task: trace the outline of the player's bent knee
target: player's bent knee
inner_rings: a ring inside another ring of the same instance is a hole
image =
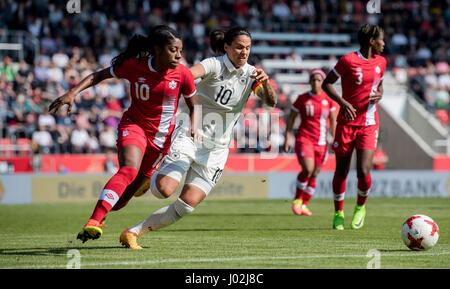
[[[159,199],[165,199],[171,196],[175,190],[178,184],[179,183],[175,180],[165,176],[166,175],[155,174],[151,177],[150,186],[150,191],[153,195]]]
[[[155,197],[159,199],[164,199],[168,197],[160,191],[157,184],[157,178],[158,174],[153,174],[150,180],[150,186],[149,190]]]

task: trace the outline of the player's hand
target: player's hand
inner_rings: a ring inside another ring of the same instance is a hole
[[[354,120],[356,117],[356,110],[351,104],[344,100],[342,100],[341,107],[342,111],[343,109],[344,116],[346,120]]]
[[[75,96],[72,92],[68,92],[54,100],[49,106],[49,112],[52,114],[56,114],[56,113],[59,109],[61,107],[65,105],[69,105],[68,106],[67,112],[70,113],[71,111],[72,106],[74,102]]]
[[[374,91],[376,92],[371,93],[369,97],[369,101],[372,102],[377,102],[381,100],[382,98],[382,94],[378,91]]]
[[[252,78],[261,83],[267,83],[268,79],[269,81],[269,76],[265,73],[263,69],[258,68],[258,70],[257,68],[252,76],[251,74],[251,78]]]
[[[283,145],[283,149],[285,153],[288,153],[290,149],[290,148],[289,144],[287,140],[286,139]]]
[[[203,141],[203,137],[201,133],[197,130],[198,131],[193,130],[192,129],[190,133],[192,138],[193,138],[194,144],[201,144]]]

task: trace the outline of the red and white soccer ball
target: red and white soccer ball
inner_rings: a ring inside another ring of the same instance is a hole
[[[439,237],[439,228],[437,224],[434,220],[429,217],[425,215],[413,215],[406,220],[403,225],[401,236],[406,246],[412,250],[426,250],[430,249],[435,246],[438,241]]]

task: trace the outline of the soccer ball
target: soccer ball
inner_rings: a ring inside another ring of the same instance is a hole
[[[425,215],[413,215],[406,220],[403,224],[401,235],[402,239],[406,246],[412,250],[426,250],[430,249],[435,246],[439,238],[439,229],[437,223],[435,222],[429,217]]]

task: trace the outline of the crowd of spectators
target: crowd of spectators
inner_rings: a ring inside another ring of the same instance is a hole
[[[23,138],[31,140],[35,152],[48,153],[94,153],[115,148],[116,127],[122,113],[129,103],[126,82],[111,79],[80,94],[74,113],[68,116],[62,111],[55,117],[46,112],[49,102],[72,87],[89,73],[109,65],[112,58],[126,47],[129,38],[136,33],[144,34],[152,25],[164,23],[174,26],[184,37],[184,59],[187,64],[193,64],[210,55],[208,34],[211,29],[222,26],[241,25],[253,31],[327,33],[348,33],[353,36],[362,22],[377,23],[386,29],[386,52],[390,61],[390,67],[408,70],[410,86],[430,109],[441,108],[448,109],[450,84],[448,63],[450,58],[450,1],[380,1],[381,14],[370,14],[366,13],[366,1],[320,0],[316,1],[284,0],[227,0],[219,1],[197,0],[127,0],[109,1],[103,0],[81,1],[81,13],[69,14],[65,8],[68,1],[48,0],[0,0],[0,42],[5,42],[6,33],[19,30],[26,31],[39,40],[39,57],[35,57],[35,50],[25,46],[24,58],[18,61],[16,55],[2,55],[0,62],[0,138]],[[282,94],[278,106],[281,118],[289,108],[289,100]],[[248,138],[251,148],[242,148],[237,151],[259,151],[265,147]],[[261,101],[251,98],[246,110],[252,112],[262,107]],[[250,119],[238,127],[250,138],[252,126]],[[272,131],[272,137],[281,144],[283,132]],[[255,63],[265,56],[253,55],[250,61]],[[279,127],[284,130],[284,120],[280,119]]]

